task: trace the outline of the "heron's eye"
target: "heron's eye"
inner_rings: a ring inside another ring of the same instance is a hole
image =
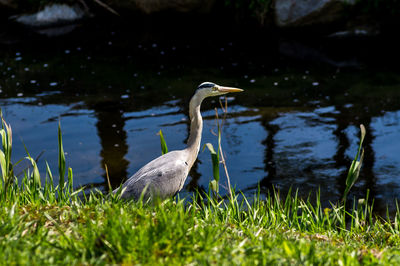
[[[212,89],[213,91],[217,91],[218,89],[215,85]]]

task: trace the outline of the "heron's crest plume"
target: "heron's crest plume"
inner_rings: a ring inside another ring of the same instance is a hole
[[[204,82],[200,84],[197,89],[199,90],[200,89],[208,88],[212,88],[216,86],[216,84],[211,82]]]

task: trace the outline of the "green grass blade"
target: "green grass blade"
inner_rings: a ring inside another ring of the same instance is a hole
[[[217,182],[219,182],[220,177],[219,170],[219,153],[216,152],[212,144],[211,143],[207,143],[203,146],[206,147],[207,147],[211,154],[212,164],[213,168],[213,172],[214,180]],[[203,149],[204,151],[204,148]]]
[[[51,188],[52,193],[54,190],[54,181],[52,173],[50,168],[47,162],[46,163],[46,168],[47,176],[49,177],[49,181]]]
[[[66,163],[65,162],[65,154],[64,152],[62,139],[61,126],[60,122],[59,121],[58,130],[58,152],[58,156],[59,176],[59,195],[61,196],[63,193],[64,187],[65,167]]]
[[[6,167],[7,165],[5,155],[3,151],[1,149],[0,151],[0,165],[2,176],[2,180],[4,184],[7,182],[7,176]]]
[[[6,129],[7,135],[7,139],[6,137],[7,143],[7,145],[8,159],[9,157],[11,161],[12,140],[12,131],[11,126],[6,123],[4,123]]]
[[[41,187],[41,185],[40,174],[36,163],[34,159],[33,160],[30,156],[25,158],[28,159],[31,163],[33,167],[33,170],[32,175],[35,185],[38,185],[36,186]]]
[[[364,156],[364,150],[362,147],[363,142],[366,134],[366,130],[363,124],[360,125],[361,135],[358,150],[356,155],[350,166],[346,180],[346,185],[345,192],[344,192],[342,200],[345,201],[350,190],[355,183],[359,176],[360,171],[362,164]]]
[[[166,154],[167,152],[168,154],[168,150],[167,145],[165,140],[161,129],[160,128],[159,132],[161,147],[162,155]]]
[[[2,148],[0,158],[0,163],[3,183],[4,192],[4,194],[6,197],[8,186],[14,181],[13,166],[11,162],[12,140],[12,131],[11,126],[8,125],[5,121],[1,114],[0,113],[1,122],[2,126],[0,130],[1,139],[2,143]]]
[[[67,192],[72,193],[73,191],[73,171],[71,167],[69,167],[68,170],[68,189],[69,191]]]

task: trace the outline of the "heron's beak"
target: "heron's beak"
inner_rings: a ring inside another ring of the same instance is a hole
[[[230,92],[240,92],[244,91],[242,89],[230,87],[218,86],[218,91],[221,92],[227,93]]]

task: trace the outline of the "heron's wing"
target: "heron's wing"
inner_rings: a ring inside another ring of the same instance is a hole
[[[123,192],[123,197],[131,197],[138,198],[146,186],[149,191],[155,192],[163,198],[174,195],[176,193],[182,188],[189,171],[189,167],[186,160],[184,151],[172,151],[151,161],[140,169],[123,184],[124,194]]]

